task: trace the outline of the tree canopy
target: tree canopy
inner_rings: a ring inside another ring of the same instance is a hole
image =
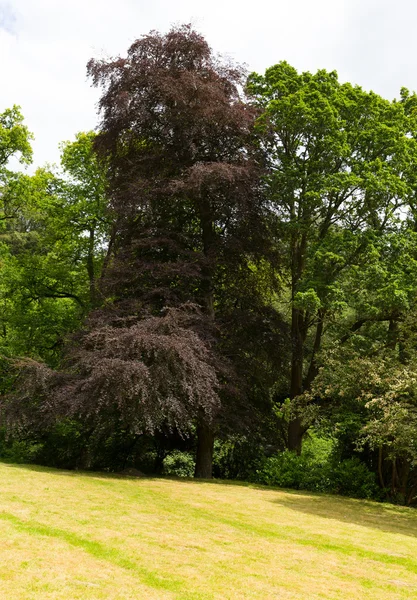
[[[12,166],[32,160],[31,137],[17,106],[0,113],[0,345],[3,380],[0,406],[5,445],[27,443],[41,462],[103,468],[149,465],[150,455],[159,469],[173,447],[190,454],[197,477],[223,476],[282,482],[287,467],[301,487],[297,469],[306,462],[302,444],[331,444],[327,457],[335,488],[387,496],[411,504],[417,499],[415,366],[417,267],[416,234],[417,96],[404,88],[392,102],[353,84],[340,82],[336,72],[300,73],[285,61],[274,65],[263,74],[252,73],[213,52],[205,39],[187,24],[163,34],[153,31],[132,43],[125,56],[88,62],[87,71],[93,85],[100,89],[98,131],[80,132],[61,146],[61,166],[41,168],[31,175]]]

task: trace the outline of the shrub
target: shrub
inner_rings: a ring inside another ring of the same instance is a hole
[[[342,461],[333,465],[331,476],[332,482],[333,492],[343,495],[360,498],[379,499],[381,492],[376,482],[375,474],[369,470],[367,466],[357,458],[353,457]]]
[[[39,443],[21,440],[13,440],[8,444],[1,447],[1,458],[3,461],[18,464],[27,464],[36,462],[43,448],[42,444]]]
[[[351,458],[344,460],[339,460],[335,454],[335,446],[332,440],[313,437],[305,442],[302,454],[298,456],[294,453],[286,451],[266,459],[262,468],[256,472],[256,481],[263,484],[289,488],[340,494],[360,498],[374,498],[379,499],[379,489],[376,482],[375,474],[368,469],[366,465],[357,458]]]
[[[195,462],[193,458],[190,453],[178,451],[174,451],[165,457],[163,465],[163,475],[172,475],[180,477],[193,477],[194,474]]]
[[[256,438],[250,440],[245,436],[236,436],[224,441],[216,440],[214,445],[213,466],[213,473],[216,478],[224,479],[253,480],[255,472],[262,468],[265,458],[261,441]]]
[[[331,487],[328,464],[315,463],[308,456],[304,455],[298,456],[294,453],[289,451],[285,451],[277,455],[267,459],[262,469],[257,472],[257,481],[264,484],[297,489],[304,489],[325,492],[329,492]]]

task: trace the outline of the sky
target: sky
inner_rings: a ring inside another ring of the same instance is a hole
[[[206,38],[214,50],[246,64],[249,70],[260,72],[284,59],[301,71],[318,69],[337,70],[341,81],[349,81],[391,99],[398,96],[401,87],[417,90],[417,3],[412,0],[305,0],[214,0],[204,2],[191,0],[0,0],[0,112],[14,104],[20,105],[27,125],[34,135],[34,167],[59,161],[59,143],[64,140],[73,140],[76,132],[94,129],[98,123],[96,105],[99,95],[98,90],[92,88],[86,76],[86,64],[90,58],[124,55],[132,42],[153,29],[166,33],[172,25],[191,22]]]

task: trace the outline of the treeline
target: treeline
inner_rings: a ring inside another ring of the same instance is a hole
[[[0,333],[2,380],[1,415],[3,458],[44,463],[67,468],[125,469],[194,475],[249,479],[265,483],[384,498],[412,504],[417,496],[417,365],[416,361],[417,223],[417,96],[402,88],[399,100],[390,101],[348,83],[340,83],[335,72],[300,73],[283,61],[259,76],[216,56],[202,37],[187,25],[163,35],[153,32],[135,41],[124,58],[89,61],[88,74],[101,91],[99,133],[81,133],[61,147],[61,167],[38,169],[33,176],[7,168],[13,156],[28,164],[31,160],[30,134],[17,107],[0,114]]]

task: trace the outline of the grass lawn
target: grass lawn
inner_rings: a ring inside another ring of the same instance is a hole
[[[161,479],[133,479],[0,464],[0,599],[58,599],[177,599],[181,600],[230,599],[403,599],[417,598],[417,511],[369,502],[238,485]]]

